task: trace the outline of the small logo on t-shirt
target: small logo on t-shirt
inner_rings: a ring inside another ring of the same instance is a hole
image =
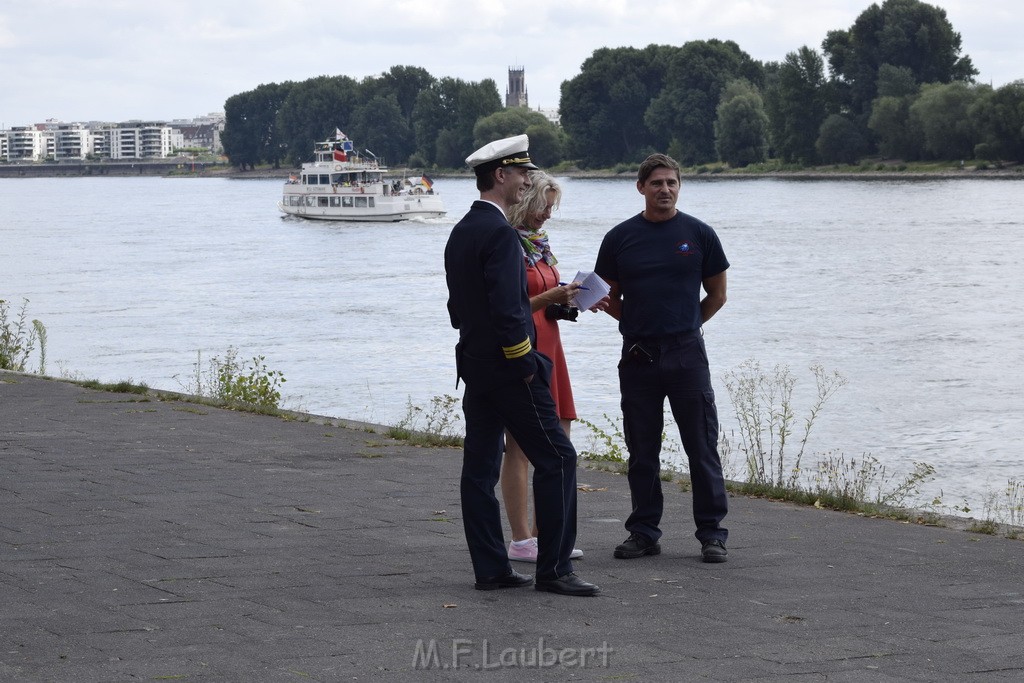
[[[681,242],[677,247],[677,252],[684,255],[692,255],[694,252],[689,242]]]

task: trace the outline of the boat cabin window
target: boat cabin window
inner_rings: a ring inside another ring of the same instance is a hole
[[[330,207],[341,207],[341,197],[335,195],[330,197]]]
[[[315,206],[316,200],[317,198],[313,196],[306,196],[305,198],[304,196],[306,206],[311,207]]]
[[[369,198],[364,196],[356,196],[355,199],[355,207],[367,207]]]
[[[298,196],[292,195],[286,198],[287,202],[289,206],[299,206],[302,198]]]
[[[353,207],[353,196],[341,196],[342,202],[342,206],[347,207]]]
[[[317,205],[320,207],[327,207],[328,205],[328,197],[319,197],[317,198],[318,202]]]
[[[321,185],[326,185],[330,184],[330,176],[327,174],[323,174],[319,176]]]

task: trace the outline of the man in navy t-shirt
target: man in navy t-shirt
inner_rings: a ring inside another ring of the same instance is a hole
[[[718,418],[701,326],[726,303],[726,271],[729,265],[715,231],[703,222],[676,209],[680,186],[679,164],[669,156],[654,153],[641,164],[636,188],[645,198],[645,210],[608,231],[599,250],[595,272],[611,285],[609,314],[618,320],[623,342],[619,371],[624,436],[629,454],[628,475],[633,509],[625,525],[631,535],[614,550],[615,558],[629,559],[660,554],[661,520],[664,506],[660,475],[660,455],[664,421],[664,401],[667,396],[688,459],[693,493],[693,513],[704,562],[726,562],[727,530],[720,525],[727,513],[727,498],[718,450]]]

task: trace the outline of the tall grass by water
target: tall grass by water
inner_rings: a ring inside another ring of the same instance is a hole
[[[46,344],[47,340],[46,329],[41,321],[34,319],[29,322],[27,315],[28,300],[24,299],[21,308],[13,312],[7,300],[0,299],[0,369],[19,371],[23,372],[28,369],[29,361],[38,342],[39,347],[38,360],[38,374],[46,374]]]

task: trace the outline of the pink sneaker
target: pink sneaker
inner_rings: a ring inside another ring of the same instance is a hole
[[[510,560],[536,563],[538,550],[537,541],[537,537],[532,537],[520,545],[513,541],[508,545],[508,556]],[[570,555],[570,559],[577,559],[582,558],[583,554],[582,550],[574,548]]]
[[[538,549],[537,541],[536,537],[533,537],[520,544],[514,541],[510,542],[508,548],[508,554],[509,560],[536,563],[537,559]]]

